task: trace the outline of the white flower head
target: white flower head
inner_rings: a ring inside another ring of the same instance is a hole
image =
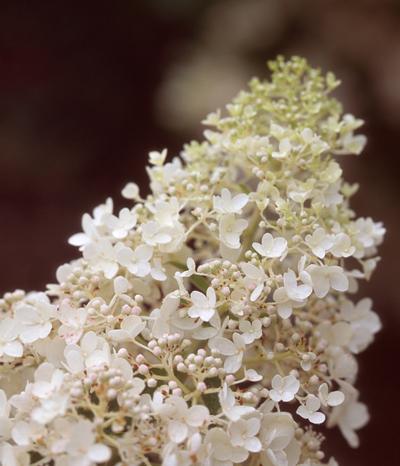
[[[226,357],[225,361],[224,366],[225,371],[229,373],[235,373],[241,368],[244,352],[246,348],[246,344],[243,336],[235,332],[232,337],[232,341],[226,338],[218,336],[208,341],[210,348],[215,350]]]
[[[261,426],[261,420],[257,417],[251,417],[247,419],[243,418],[231,423],[228,428],[228,432],[231,440],[232,445],[235,447],[241,447],[245,448],[248,452],[254,453],[259,452],[262,448],[261,443],[257,436]]]
[[[320,385],[318,391],[318,395],[322,405],[326,407],[327,406],[333,407],[341,405],[345,401],[345,397],[344,393],[338,390],[329,392],[329,388],[327,382]]]
[[[88,314],[86,308],[76,308],[72,306],[69,300],[64,300],[60,305],[58,312],[58,318],[62,324],[58,330],[58,335],[68,344],[73,344],[78,342],[83,332],[84,328],[87,318]]]
[[[207,432],[205,439],[205,444],[210,446],[210,450],[209,457],[213,465],[230,465],[233,463],[241,463],[247,459],[249,455],[248,451],[242,447],[233,445],[228,434],[222,428],[214,427]]]
[[[276,159],[282,159],[287,157],[290,153],[292,149],[292,145],[289,139],[285,138],[279,141],[279,150],[277,151],[272,152],[272,157]]]
[[[244,262],[240,265],[242,270],[245,274],[245,278],[244,281],[247,287],[252,291],[250,296],[250,300],[254,302],[259,298],[262,293],[264,289],[266,280],[268,278],[263,269],[252,264]]]
[[[117,239],[121,239],[125,238],[128,234],[130,230],[134,228],[137,222],[137,216],[134,210],[131,210],[127,208],[123,208],[119,213],[118,217],[112,214],[109,214],[104,217],[104,222],[111,232],[113,237]]]
[[[331,288],[339,292],[347,291],[349,285],[349,281],[342,267],[338,266],[332,266],[324,265],[320,266],[312,264],[306,268],[306,272],[310,275],[314,292],[318,298],[324,298],[328,293]]]
[[[224,414],[229,420],[234,421],[238,421],[242,417],[252,413],[256,410],[251,406],[239,405],[236,402],[234,394],[225,382],[222,388],[218,395],[219,400],[222,410]]]
[[[195,433],[196,429],[204,425],[209,419],[209,411],[206,406],[196,405],[189,407],[183,398],[172,395],[160,409],[160,416],[168,419],[167,428],[169,437],[174,443],[179,444],[186,440],[188,436]]]
[[[195,262],[192,257],[188,257],[186,264],[187,268],[186,270],[182,271],[183,272],[177,271],[175,274],[175,276],[181,278],[187,278],[192,276],[196,271],[196,266]]]
[[[284,274],[284,287],[288,297],[294,301],[300,301],[300,302],[304,300],[311,294],[312,290],[308,283],[297,285],[297,279],[295,273],[291,270]]]
[[[263,378],[263,376],[253,369],[248,369],[245,371],[245,375],[246,379],[252,382],[257,382],[262,380]]]
[[[225,214],[220,217],[219,230],[220,239],[228,248],[235,249],[240,249],[240,237],[244,230],[247,228],[248,224],[247,220],[241,219],[236,219],[234,214]]]
[[[139,196],[139,188],[136,183],[131,182],[127,184],[126,184],[121,193],[122,195],[125,199],[134,200],[138,198]]]
[[[32,394],[38,398],[44,399],[48,398],[51,394],[55,393],[61,388],[64,378],[64,373],[61,369],[56,369],[52,364],[45,362],[39,366],[35,372],[34,378],[34,382],[32,386]]]
[[[142,320],[140,316],[131,315],[124,318],[121,323],[120,329],[110,330],[107,335],[111,339],[118,342],[131,341],[142,332],[146,325],[146,323]]]
[[[125,294],[131,287],[130,283],[125,277],[121,276],[114,277],[113,284],[115,294],[120,295]]]
[[[286,412],[277,412],[275,413],[265,413],[262,418],[260,431],[259,435],[263,448],[260,454],[261,464],[267,466],[272,466],[284,464],[290,466],[297,466],[300,455],[300,448],[298,443],[295,438],[295,432],[296,424],[290,414]]]
[[[51,322],[56,316],[56,307],[49,302],[47,298],[41,298],[35,300],[33,304],[23,303],[16,308],[15,313],[15,319],[19,334],[20,340],[25,344],[33,343],[37,340],[46,338],[49,334],[52,328],[52,324]]]
[[[312,292],[312,287],[307,283],[298,284],[296,275],[293,270],[289,269],[283,276],[283,287],[277,288],[273,294],[273,298],[276,302],[278,315],[283,319],[289,318],[292,314],[293,308],[301,306]]]
[[[193,318],[199,318],[205,322],[209,322],[214,315],[216,311],[216,295],[215,290],[211,287],[209,287],[206,292],[206,295],[198,291],[193,291],[190,296],[191,296],[192,305],[188,311],[188,315]]]
[[[111,450],[108,446],[101,443],[96,443],[94,431],[94,426],[89,421],[83,420],[77,423],[72,430],[70,439],[66,446],[66,449],[73,463],[85,466],[93,466],[91,465],[107,462],[111,457]]]
[[[98,241],[101,237],[103,230],[107,229],[104,223],[105,218],[113,212],[113,202],[111,198],[107,198],[106,202],[96,207],[93,211],[93,217],[86,213],[82,216],[82,225],[83,233],[77,233],[70,237],[68,242],[72,245],[81,247],[89,244],[92,242]]]
[[[376,223],[370,218],[358,218],[354,224],[355,232],[357,240],[361,243],[364,248],[369,248],[375,245],[379,245],[382,240],[384,235],[386,231],[380,222]]]
[[[176,226],[179,219],[179,213],[181,209],[181,205],[176,197],[172,197],[167,200],[158,200],[153,204],[149,204],[148,208],[153,214],[156,221],[160,227],[168,227],[173,228]]]
[[[349,257],[353,255],[356,249],[352,244],[351,239],[346,233],[340,233],[334,236],[332,247],[331,245],[330,252],[336,257]]]
[[[372,305],[372,300],[368,298],[364,298],[355,305],[350,301],[347,300],[342,304],[340,314],[343,319],[350,324],[351,332],[351,337],[348,343],[349,348],[353,353],[357,354],[364,350],[369,345],[373,339],[375,334],[381,329],[381,322],[378,315],[371,309]]]
[[[249,200],[248,195],[241,193],[236,195],[232,197],[231,193],[228,189],[224,188],[221,191],[221,196],[213,196],[213,202],[214,208],[218,213],[223,214],[241,214],[244,207],[245,207]]]
[[[0,440],[9,438],[10,433],[11,425],[11,420],[9,419],[10,411],[10,406],[8,402],[6,394],[4,390],[0,389]]]
[[[315,255],[319,258],[323,259],[334,243],[334,240],[332,239],[332,235],[327,234],[323,228],[317,228],[312,235],[307,235],[305,239],[306,243]]]
[[[192,318],[181,318],[178,313],[180,305],[180,295],[174,292],[167,295],[164,299],[160,308],[154,309],[150,316],[154,319],[151,331],[152,337],[159,338],[166,334],[175,333],[181,334],[183,329],[197,328],[197,324],[194,324]]]
[[[98,367],[110,364],[110,349],[108,344],[105,339],[96,335],[93,331],[90,331],[85,333],[81,340],[79,345],[69,345],[65,347],[64,354],[67,368],[73,373],[77,373],[82,371],[86,368],[93,367]]]
[[[149,161],[152,165],[161,166],[163,165],[166,159],[167,155],[167,149],[163,149],[161,152],[155,151],[153,151],[149,152]]]
[[[239,325],[239,329],[242,333],[242,338],[246,344],[250,344],[262,337],[262,324],[259,319],[255,319],[255,320],[251,322],[247,320],[240,320]]]
[[[49,398],[41,400],[41,405],[33,409],[31,416],[32,420],[37,423],[44,425],[49,423],[54,420],[57,416],[61,416],[65,415],[68,403],[68,399],[67,395],[56,394]]]
[[[356,449],[359,445],[359,439],[357,434],[355,431],[365,426],[369,420],[369,415],[368,410],[365,404],[358,401],[358,393],[357,392],[346,395],[346,399],[344,403],[334,408],[328,422],[328,428],[337,425],[350,446]]]
[[[127,268],[129,272],[136,276],[141,277],[145,277],[150,273],[151,269],[150,261],[153,255],[153,247],[146,245],[139,245],[134,251],[131,248],[123,246],[117,249],[116,258],[119,264]]]
[[[85,245],[83,251],[83,257],[93,266],[94,270],[103,272],[107,279],[111,279],[118,273],[118,266],[115,249],[111,241],[105,238],[102,238],[95,242]]]
[[[150,221],[143,225],[142,226],[142,233],[143,239],[146,244],[150,246],[155,246],[160,245],[167,244],[172,241],[172,235],[170,229],[164,227],[155,221]]]
[[[282,237],[278,237],[274,238],[270,233],[265,233],[262,238],[260,243],[254,242],[252,245],[253,247],[261,256],[269,258],[281,258],[285,253],[287,249],[287,240]]]
[[[28,446],[32,443],[38,441],[46,433],[44,426],[33,421],[29,422],[21,421],[17,421],[14,426],[11,433],[12,434],[12,438],[17,445],[22,446]]]
[[[314,424],[322,424],[325,420],[325,416],[322,412],[318,411],[321,405],[321,402],[319,398],[311,394],[310,393],[307,397],[305,405],[302,404],[297,408],[296,413],[303,418],[308,420]]]
[[[0,321],[0,358],[4,355],[13,358],[17,357],[21,357],[23,353],[23,346],[17,338],[19,333],[19,327],[16,321],[8,317],[7,317]]]
[[[274,401],[277,402],[283,401],[286,402],[293,400],[298,391],[300,387],[300,383],[298,379],[292,375],[290,375],[283,377],[276,373],[272,380],[272,388],[269,393],[270,398]]]

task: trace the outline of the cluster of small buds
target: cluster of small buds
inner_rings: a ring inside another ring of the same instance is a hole
[[[0,300],[0,309],[2,313],[6,314],[11,310],[13,305],[17,302],[22,300],[25,296],[25,291],[18,289],[11,292],[6,292]]]
[[[241,92],[227,107],[226,117],[217,112],[206,117],[205,141],[186,144],[180,156],[166,162],[167,151],[149,153],[150,196],[143,200],[135,183],[128,183],[121,194],[132,204],[115,213],[111,198],[82,217],[82,231],[68,240],[81,251],[82,257],[57,269],[57,283],[48,285],[47,292],[7,292],[0,301],[0,464],[4,466],[101,464],[124,466],[254,466],[337,466],[333,457],[326,462],[317,426],[324,423],[329,427],[338,426],[351,447],[359,446],[357,431],[369,420],[366,406],[358,400],[356,355],[369,346],[381,324],[370,299],[352,300],[360,280],[369,280],[378,262],[377,248],[384,238],[384,227],[369,218],[356,218],[349,201],[357,188],[344,182],[338,159],[346,154],[359,154],[365,143],[365,136],[353,134],[363,122],[343,112],[340,105],[330,94],[338,84],[334,76],[311,68],[304,59],[295,57],[286,62],[281,57],[271,64],[271,81],[251,80],[249,91]]]

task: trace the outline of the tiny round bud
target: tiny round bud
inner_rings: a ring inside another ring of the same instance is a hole
[[[206,384],[203,382],[199,382],[196,387],[199,392],[204,393],[207,388]]]
[[[117,356],[120,358],[126,358],[130,355],[129,354],[126,348],[120,348],[117,353]]]
[[[176,339],[175,340],[175,335],[168,335],[167,340],[167,341],[169,345],[173,345],[175,343]]]
[[[207,366],[211,366],[214,362],[214,357],[210,356],[207,356],[204,360],[204,364]]]
[[[285,346],[280,342],[277,342],[275,345],[275,350],[278,352],[283,352],[285,350]]]
[[[187,367],[186,366],[183,362],[179,362],[177,365],[177,370],[180,372],[185,372],[187,371]]]
[[[221,291],[224,296],[228,296],[229,295],[231,291],[229,287],[228,286],[224,286],[221,290]]]
[[[157,380],[153,378],[151,378],[147,380],[147,385],[148,387],[153,388],[157,386]]]
[[[156,341],[154,340],[150,340],[148,344],[148,348],[150,349],[154,349],[157,345]]]
[[[143,303],[144,299],[142,295],[138,294],[136,295],[135,295],[134,299],[137,303],[141,304],[139,303]]]
[[[191,345],[191,341],[188,339],[184,339],[182,342],[182,347],[185,348]]]
[[[174,390],[172,389],[177,388],[177,382],[174,380],[172,380],[168,382],[168,385],[171,390]]]
[[[320,364],[318,367],[319,371],[323,373],[325,373],[329,370],[328,369],[326,364]]]
[[[117,396],[117,391],[114,389],[111,388],[107,390],[107,399],[112,400],[116,398]]]
[[[211,280],[211,286],[214,288],[218,287],[220,283],[220,280],[217,278],[215,278]]]
[[[142,353],[141,355],[140,353],[136,356],[135,360],[137,364],[140,364],[144,362],[145,360],[145,358]]]
[[[138,372],[142,375],[146,375],[149,371],[149,369],[147,365],[143,364],[141,364],[138,369]]]
[[[182,355],[178,354],[179,355],[175,355],[173,361],[175,365],[180,364],[178,363],[183,362],[183,358]]]
[[[194,363],[197,365],[201,365],[202,361],[203,363],[204,358],[200,355],[196,355],[194,358]]]
[[[130,311],[132,315],[140,315],[142,311],[142,310],[139,306],[135,306],[133,307],[132,307],[131,311]]]
[[[120,433],[124,430],[124,426],[122,424],[115,422],[114,422],[111,427],[112,432],[117,434]]]
[[[166,346],[167,342],[166,338],[162,337],[158,339],[158,345],[161,347],[159,348],[164,348]]]
[[[233,330],[237,328],[237,323],[238,325],[237,321],[236,321],[232,319],[231,318],[228,322],[228,328],[231,330]]]
[[[194,364],[192,363],[188,365],[188,368],[189,372],[196,372],[197,368],[198,367]]]
[[[262,319],[262,323],[263,327],[265,327],[266,328],[270,326],[271,322],[271,318],[269,317],[263,317]]]
[[[73,387],[70,391],[71,396],[74,397],[78,397],[82,396],[83,392],[81,388],[75,387]]]
[[[291,338],[294,343],[298,343],[299,342],[301,338],[299,334],[298,333],[294,333],[291,337]]]

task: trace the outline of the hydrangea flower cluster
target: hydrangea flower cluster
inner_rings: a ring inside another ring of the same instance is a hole
[[[325,459],[321,446],[324,437],[315,429],[320,423],[338,427],[352,447],[358,446],[357,430],[368,421],[368,412],[354,385],[357,374],[356,355],[370,344],[381,325],[369,298],[353,300],[359,281],[369,279],[378,261],[377,250],[386,230],[369,218],[357,218],[348,203],[358,187],[344,182],[338,159],[347,154],[360,154],[366,138],[353,133],[363,122],[343,112],[340,104],[330,95],[339,83],[330,72],[326,76],[297,56],[286,62],[281,56],[271,64],[271,81],[251,80],[249,91],[241,92],[228,106],[225,117],[218,112],[207,116],[204,142],[190,142],[179,156],[166,162],[167,151],[149,153],[149,173],[152,193],[143,199],[136,184],[130,183],[121,191],[129,206],[115,213],[111,198],[82,218],[82,231],[68,240],[81,251],[82,257],[57,268],[57,283],[49,285],[46,292],[7,292],[0,301],[1,312],[0,329],[0,459],[2,466],[90,466],[103,463],[122,466],[233,466],[301,466],[338,465],[334,459]]]

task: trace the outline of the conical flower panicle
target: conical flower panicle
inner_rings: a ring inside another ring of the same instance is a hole
[[[128,183],[121,193],[128,205],[116,213],[111,198],[82,217],[82,230],[68,241],[79,249],[81,257],[57,268],[57,283],[49,285],[46,292],[7,292],[0,302],[2,311],[0,323],[0,464],[5,465],[91,465],[103,463],[124,466],[231,466],[235,464],[273,466],[336,466],[336,460],[325,461],[317,425],[338,426],[351,446],[358,446],[357,430],[368,421],[368,412],[356,388],[357,354],[365,349],[382,326],[369,298],[353,300],[359,281],[369,279],[378,261],[377,250],[386,230],[369,218],[357,218],[349,203],[357,188],[343,181],[340,157],[362,152],[366,137],[354,133],[363,122],[344,112],[332,93],[339,83],[331,72],[325,75],[297,56],[286,62],[281,56],[270,64],[271,81],[251,80],[248,91],[242,91],[225,110],[207,116],[203,142],[188,143],[180,155],[167,161],[167,150],[149,153],[150,195],[143,200],[135,183]]]

